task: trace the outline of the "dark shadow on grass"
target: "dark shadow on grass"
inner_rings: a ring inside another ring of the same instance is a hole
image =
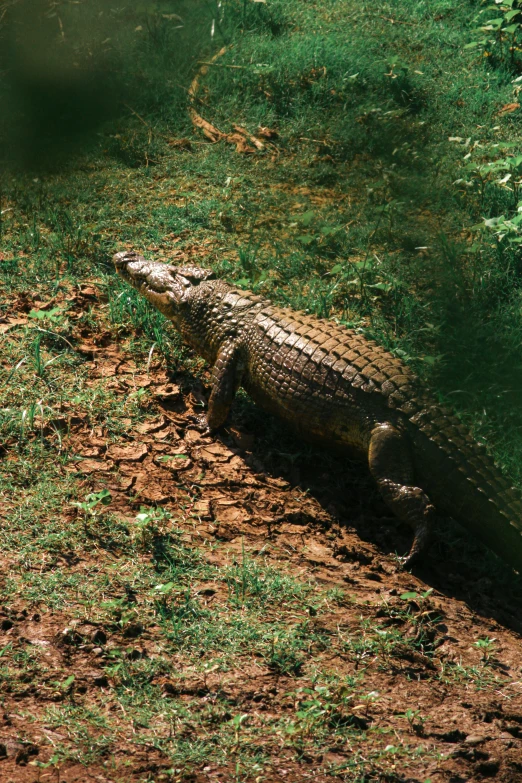
[[[407,554],[412,540],[411,531],[391,515],[376,489],[365,466],[311,446],[294,436],[288,427],[262,411],[247,400],[243,398],[233,411],[232,420],[257,435],[249,461],[257,472],[265,472],[270,476],[283,478],[313,496],[338,524],[355,530],[360,539],[374,545],[386,556]],[[496,620],[501,625],[522,635],[522,579],[490,552],[459,524],[449,519],[441,522],[430,550],[425,559],[414,568],[414,573],[430,587],[449,597],[463,601],[478,615]],[[225,428],[222,437],[228,438]]]
[[[0,21],[0,160],[3,168],[29,172],[59,172],[70,163],[104,146],[105,150],[132,167],[147,166],[159,157],[160,135],[154,136],[157,125],[168,123],[170,131],[186,123],[186,92],[198,52],[207,45],[205,3],[180,1],[177,5],[178,14],[168,16],[155,3],[109,8],[104,1],[62,4],[58,12],[45,0],[19,0],[5,8]]]

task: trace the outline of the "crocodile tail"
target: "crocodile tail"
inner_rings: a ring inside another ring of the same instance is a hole
[[[522,496],[501,471],[483,445],[474,440],[468,430],[451,411],[432,401],[424,400],[424,404],[412,415],[410,407],[409,423],[414,426],[411,433],[423,483],[436,505],[449,515],[459,521],[478,537],[493,551],[522,574]]]

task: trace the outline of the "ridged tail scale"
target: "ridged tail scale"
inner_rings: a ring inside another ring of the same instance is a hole
[[[485,446],[476,441],[451,410],[438,404],[418,384],[415,393],[410,396],[408,388],[402,388],[399,393],[390,395],[388,404],[407,415],[410,438],[413,444],[416,464],[422,476],[425,488],[437,507],[456,519],[479,537],[481,541],[516,569],[522,573],[522,499],[519,491],[511,485],[486,450]],[[399,395],[408,398],[403,400],[398,399]]]

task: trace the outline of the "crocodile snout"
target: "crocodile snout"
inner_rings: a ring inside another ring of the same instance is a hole
[[[135,264],[146,260],[135,251],[124,251],[117,253],[113,256],[113,262],[118,272],[119,271],[128,271],[129,264]]]

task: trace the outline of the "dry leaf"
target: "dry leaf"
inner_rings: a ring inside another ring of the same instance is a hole
[[[82,473],[91,473],[100,471],[105,472],[110,471],[114,466],[114,462],[110,460],[85,459],[78,463],[78,471]]]
[[[193,109],[191,109],[190,114],[193,124],[201,129],[206,137],[212,142],[215,143],[222,139],[227,135],[225,134],[205,120]]]
[[[188,455],[180,453],[166,454],[155,458],[155,463],[172,472],[176,472],[182,470],[186,470],[192,466],[192,460]]]
[[[233,455],[231,451],[226,447],[219,443],[211,443],[200,448],[198,454],[202,458],[210,462],[227,462]]]
[[[224,133],[205,119],[195,110],[194,106],[199,88],[200,78],[208,72],[208,64],[204,64],[200,69],[191,84],[188,92],[191,103],[189,110],[190,117],[194,126],[199,128],[203,133],[212,143],[216,143],[220,141],[225,141],[236,145],[236,151],[240,153],[254,153],[256,149],[260,150],[264,149],[264,143],[259,139],[251,134],[240,126],[234,125],[234,133]],[[209,64],[211,65],[226,52],[227,47],[223,47],[217,54],[213,56]],[[251,147],[248,143],[249,140],[255,146]]]
[[[110,377],[115,376],[120,363],[121,362],[117,361],[115,362],[100,362],[97,367],[97,371],[98,377]]]
[[[136,476],[121,476],[119,481],[120,487],[122,490],[127,491],[132,488],[133,485],[135,481]]]
[[[18,317],[8,316],[6,323],[0,324],[0,333],[5,333],[12,328],[19,325],[24,325],[28,323],[28,319],[25,317]]]
[[[321,565],[332,564],[332,553],[330,549],[315,541],[309,541],[303,553],[306,559],[313,564]]]
[[[119,463],[119,473],[122,474],[136,476],[137,472],[139,472],[140,467],[140,463],[133,461],[125,462],[123,461]]]
[[[503,106],[501,108],[498,112],[498,114],[504,114],[511,113],[515,111],[520,108],[520,104],[518,102],[516,103],[510,103],[506,104]]]
[[[183,138],[181,139],[172,139],[167,142],[169,146],[176,148],[188,150],[192,150],[192,142],[188,139]]]
[[[252,134],[251,134],[245,129],[237,125],[232,125],[235,131],[251,141],[258,150],[263,150],[265,145],[262,141]]]
[[[38,309],[37,311],[47,310],[56,302],[57,298],[56,295],[46,302],[38,303]]]
[[[97,346],[91,343],[81,343],[76,346],[77,351],[83,354],[93,354],[101,351],[101,349]]]
[[[80,456],[87,457],[98,457],[101,455],[102,451],[101,447],[97,446],[86,446],[80,448],[78,452]]]
[[[140,473],[136,478],[136,482],[134,486],[134,491],[139,497],[152,502],[162,502],[167,500],[171,497],[170,493],[163,488],[158,482],[152,481],[147,473]]]
[[[92,286],[88,285],[79,285],[80,293],[83,297],[90,298],[98,298],[98,292],[96,288]]]
[[[277,138],[279,134],[276,130],[268,128],[269,127],[259,126],[257,131],[257,135],[263,137],[261,138],[270,139]]]
[[[204,519],[208,519],[212,518],[210,506],[210,502],[207,500],[199,500],[195,502],[192,512],[195,515]]]
[[[255,439],[252,433],[242,431],[235,427],[231,425],[228,429],[238,447],[243,450],[247,451],[251,450],[254,444]]]
[[[141,424],[137,425],[136,429],[139,433],[144,434],[152,433],[156,432],[164,427],[166,423],[165,417],[161,416],[159,419],[147,421]]]
[[[171,446],[169,443],[161,442],[152,442],[150,445],[151,447],[156,453],[163,454],[171,450]]]
[[[118,370],[119,374],[134,373],[137,371],[137,367],[134,361],[125,361],[119,365]]]
[[[171,432],[171,428],[169,426],[159,431],[156,431],[153,435],[154,439],[159,440],[165,440],[168,436],[172,434]]]
[[[107,452],[109,456],[117,461],[123,460],[128,461],[140,461],[147,453],[147,446],[142,443],[134,443],[126,446],[114,445],[109,446]]]
[[[129,388],[146,388],[150,386],[152,382],[148,376],[139,375],[135,375],[129,378],[125,378],[121,379],[124,385]]]
[[[290,485],[287,480],[275,478],[273,478],[265,475],[264,479],[265,483],[278,488],[283,489],[288,489]]]
[[[180,397],[180,390],[178,385],[172,384],[168,384],[159,386],[155,389],[153,393],[155,397],[165,400],[170,400],[176,399]]]

